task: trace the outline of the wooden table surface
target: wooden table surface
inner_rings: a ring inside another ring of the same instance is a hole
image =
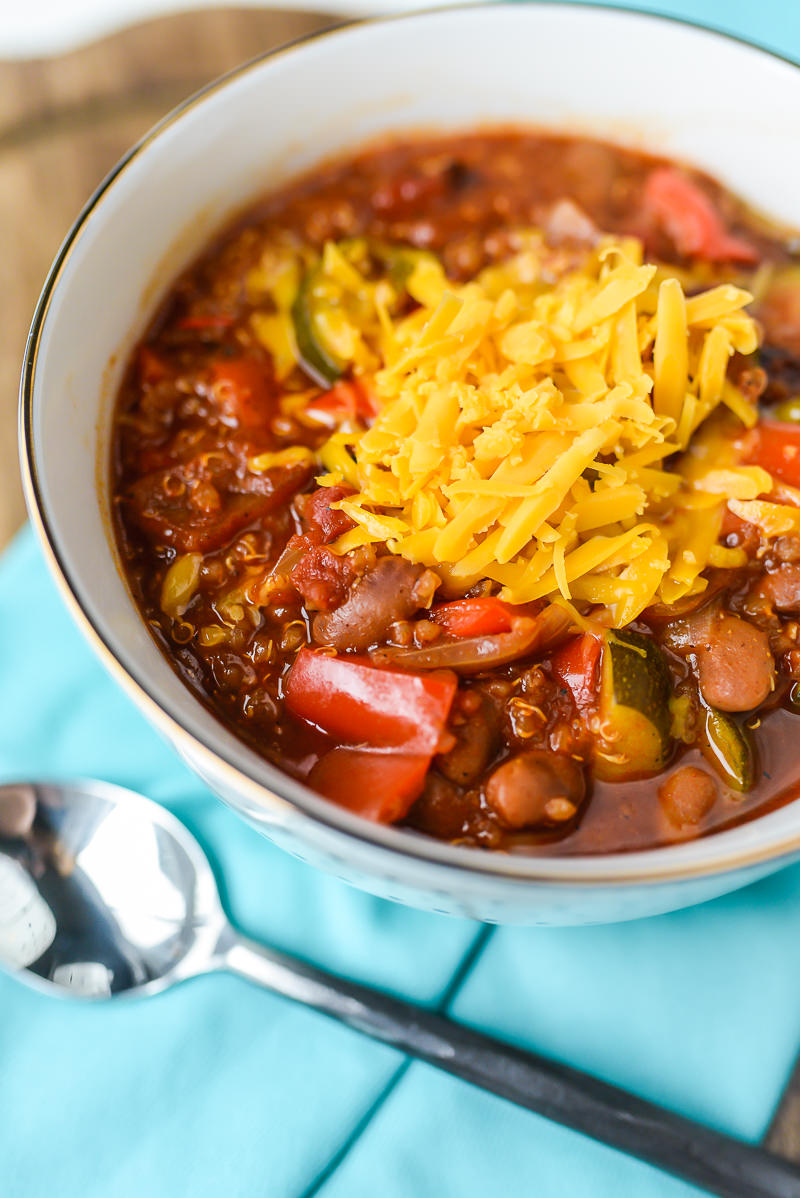
[[[210,80],[243,61],[287,41],[336,23],[332,16],[306,12],[231,8],[183,13],[143,23],[57,58],[0,63],[0,327],[3,331],[0,341],[0,550],[26,518],[17,467],[16,418],[19,375],[25,339],[35,303],[53,257],[83,203],[125,150],[174,105]]]

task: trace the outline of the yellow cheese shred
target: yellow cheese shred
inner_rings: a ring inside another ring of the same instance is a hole
[[[338,504],[357,526],[332,546],[336,553],[373,540],[385,541],[390,551],[435,569],[463,590],[486,578],[502,586],[501,597],[514,604],[543,599],[600,604],[615,627],[631,622],[652,602],[670,603],[705,588],[704,569],[733,559],[717,543],[725,506],[766,529],[787,527],[800,516],[760,498],[771,490],[768,474],[707,453],[699,464],[683,453],[714,410],[752,425],[756,411],[727,375],[732,354],[757,344],[756,326],[744,309],[751,296],[727,284],[687,298],[678,279],[643,262],[641,246],[632,239],[607,238],[581,255],[550,254],[542,236],[532,233],[520,254],[461,285],[450,282],[429,255],[413,312],[379,303],[370,321],[369,351],[382,365],[367,376],[379,412],[370,429],[340,429],[320,451],[325,484],[347,481],[357,492]],[[329,251],[327,265],[338,267],[340,285],[379,295],[381,289],[340,264]]]

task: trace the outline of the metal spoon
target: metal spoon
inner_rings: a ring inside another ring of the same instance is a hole
[[[338,977],[244,938],[234,930],[223,911],[211,868],[199,845],[176,818],[153,802],[120,787],[92,780],[61,785],[49,783],[0,786],[0,960],[23,980],[50,993],[97,999],[127,994],[150,995],[197,975],[225,969],[328,1015],[372,1037],[531,1110],[645,1160],[727,1198],[799,1198],[800,1169],[765,1150],[727,1137],[571,1068],[508,1045],[423,1008]]]

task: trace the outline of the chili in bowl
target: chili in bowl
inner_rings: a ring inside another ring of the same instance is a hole
[[[588,853],[650,847],[740,820],[794,793],[791,730],[800,662],[800,330],[800,272],[787,241],[711,180],[673,164],[586,139],[491,131],[455,139],[414,139],[347,157],[264,201],[178,282],[132,360],[122,389],[115,427],[115,514],[123,561],[143,613],[175,666],[230,727],[274,763],[361,816],[486,849]]]
[[[742,56],[796,90],[797,72],[747,48],[651,18],[546,8],[440,13],[338,33],[247,69],[166,124],[105,190],[74,238],[73,255],[99,255],[143,196],[146,209],[133,238],[140,251],[160,202],[173,229],[198,209],[202,117],[229,162],[229,195],[216,182],[204,222],[137,321],[123,303],[131,337],[110,370],[98,447],[112,480],[103,497],[121,569],[106,616],[86,596],[93,568],[73,556],[82,513],[73,505],[63,522],[56,499],[81,452],[60,417],[67,461],[54,462],[53,429],[44,431],[30,486],[73,597],[178,745],[215,789],[286,846],[392,897],[503,920],[619,918],[721,892],[772,866],[786,848],[798,780],[792,745],[800,655],[800,430],[800,271],[786,207],[740,186],[723,153],[699,155],[675,133],[665,157],[643,138],[608,140],[639,70],[609,98],[604,129],[550,116],[498,77],[492,106],[464,100],[448,133],[416,132],[408,118],[369,118],[327,156],[320,127],[294,163],[287,130],[269,152],[268,184],[255,201],[253,159],[264,139],[249,114],[288,84],[367,54],[375,69],[391,54],[385,33],[469,31],[463,79],[487,29],[508,58],[518,24],[552,39],[580,17],[636,55],[656,28],[684,54],[717,51],[722,78]],[[89,268],[67,258],[57,267],[31,342],[52,375],[69,379],[58,341],[99,293]],[[102,316],[99,340],[113,352],[117,316]],[[29,390],[34,397],[45,368],[29,358]],[[155,264],[170,243],[165,230],[146,256]],[[169,164],[170,142],[181,149],[188,174]]]

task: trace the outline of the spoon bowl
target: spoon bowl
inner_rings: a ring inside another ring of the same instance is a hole
[[[124,993],[151,994],[214,966],[221,935],[227,926],[212,871],[202,849],[183,825],[160,805],[121,787],[97,781],[77,781],[66,784],[32,783],[0,786],[0,960],[20,973],[22,980],[56,994],[87,998],[114,997]]]

